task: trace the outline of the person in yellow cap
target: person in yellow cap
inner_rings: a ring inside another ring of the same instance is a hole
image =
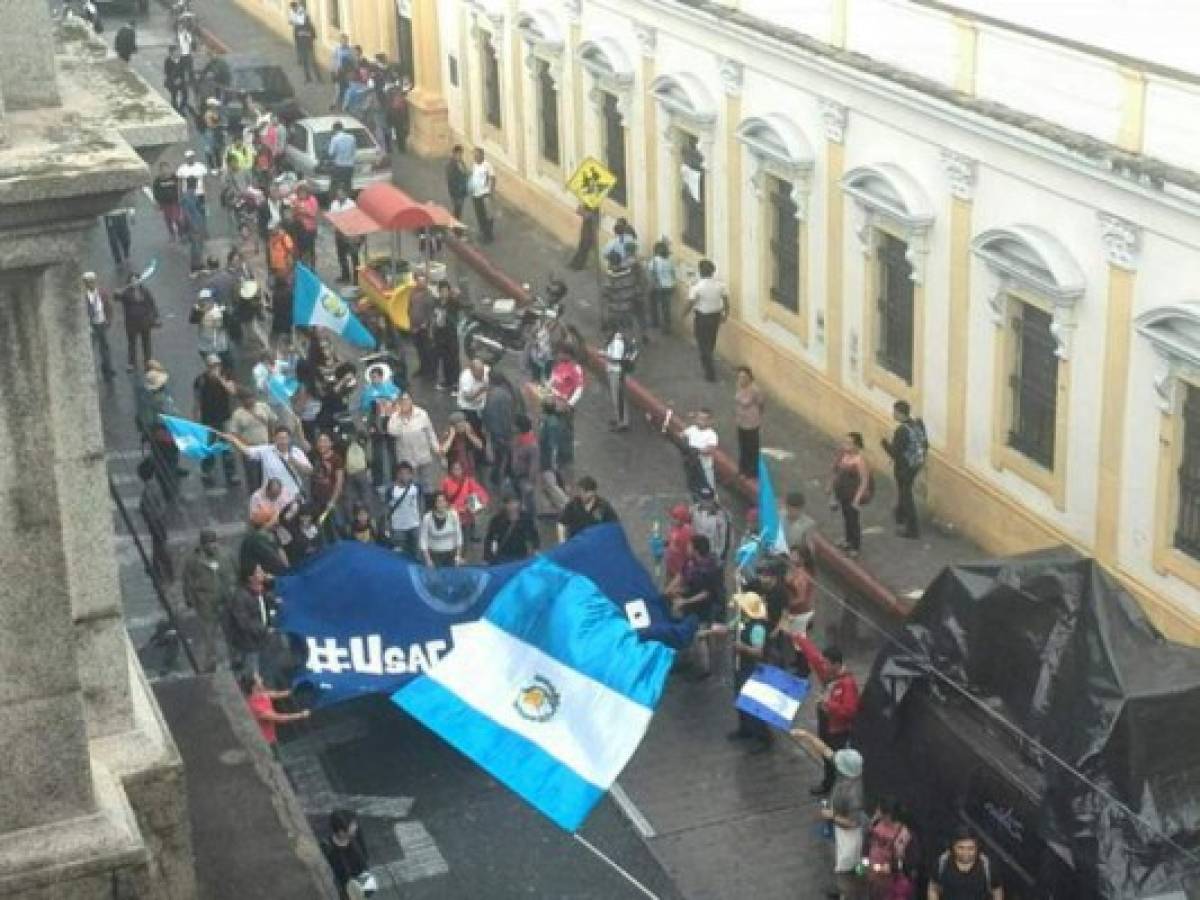
[[[753,591],[734,594],[733,600],[738,612],[738,619],[735,625],[733,646],[735,657],[734,693],[736,697],[749,679],[758,664],[764,661],[769,628],[767,607],[762,597]],[[726,736],[731,740],[751,740],[750,753],[762,753],[771,747],[770,731],[764,721],[738,710],[738,727]]]

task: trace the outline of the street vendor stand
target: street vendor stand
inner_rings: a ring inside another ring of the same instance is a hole
[[[465,230],[463,225],[441,206],[431,202],[421,203],[390,183],[376,183],[360,192],[355,207],[336,213],[325,212],[324,216],[342,236],[353,239],[363,238],[365,242],[360,257],[358,284],[361,302],[377,307],[401,331],[409,331],[408,304],[416,272],[427,273],[430,284],[447,279],[446,264],[431,258],[431,241],[426,239],[419,262],[412,263],[401,256],[401,234],[438,229]],[[388,235],[387,249],[378,246],[372,247],[372,236]]]

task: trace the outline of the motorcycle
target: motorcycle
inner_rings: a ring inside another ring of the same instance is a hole
[[[554,278],[548,284],[544,295],[534,294],[530,303],[521,307],[512,298],[484,298],[466,305],[461,319],[460,330],[464,352],[467,358],[481,358],[489,365],[494,365],[509,351],[522,354],[529,347],[540,324],[561,319],[567,287],[561,280]],[[570,326],[565,327],[574,340],[577,333]]]

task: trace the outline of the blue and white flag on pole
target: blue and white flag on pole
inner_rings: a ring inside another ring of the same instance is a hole
[[[589,579],[542,558],[522,570],[498,593],[482,620],[456,628],[454,649],[427,673],[396,693],[392,700],[568,832],[576,831],[631,758],[646,731],[662,694],[675,652],[657,642],[643,642],[621,611]]]
[[[760,527],[759,534],[745,542],[737,549],[735,556],[738,567],[745,568],[752,564],[763,551],[769,554],[786,554],[788,550],[785,531],[781,526],[776,498],[766,461],[760,453],[758,460],[758,519]]]
[[[372,350],[377,346],[374,337],[352,312],[346,301],[323,283],[313,271],[300,262],[295,265],[295,279],[293,291],[293,320],[295,325],[323,327],[340,335],[351,344]]]
[[[222,441],[212,441],[213,429],[191,420],[160,414],[161,419],[171,435],[181,455],[194,460],[204,460],[229,450],[230,446]]]
[[[755,717],[778,729],[789,730],[797,712],[808,691],[808,682],[774,666],[759,664],[744,685],[735,703],[737,709]]]

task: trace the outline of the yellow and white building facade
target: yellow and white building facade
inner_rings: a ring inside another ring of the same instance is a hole
[[[623,179],[604,212],[628,217],[643,237],[667,236],[687,269],[708,256],[731,286],[733,317],[720,336],[726,358],[748,362],[776,395],[829,433],[863,430],[872,448],[889,429],[892,403],[906,398],[926,423],[933,448],[924,487],[934,513],[998,554],[1064,543],[1098,558],[1132,591],[1167,634],[1200,644],[1200,62],[1200,6],[1164,0],[1124,4],[1045,4],[1016,0],[401,0],[387,11],[411,38],[418,97],[417,146],[440,153],[453,141],[484,148],[498,171],[500,190],[570,241],[577,231],[576,202],[562,187],[579,160],[596,156]],[[314,0],[367,5],[369,0]]]

